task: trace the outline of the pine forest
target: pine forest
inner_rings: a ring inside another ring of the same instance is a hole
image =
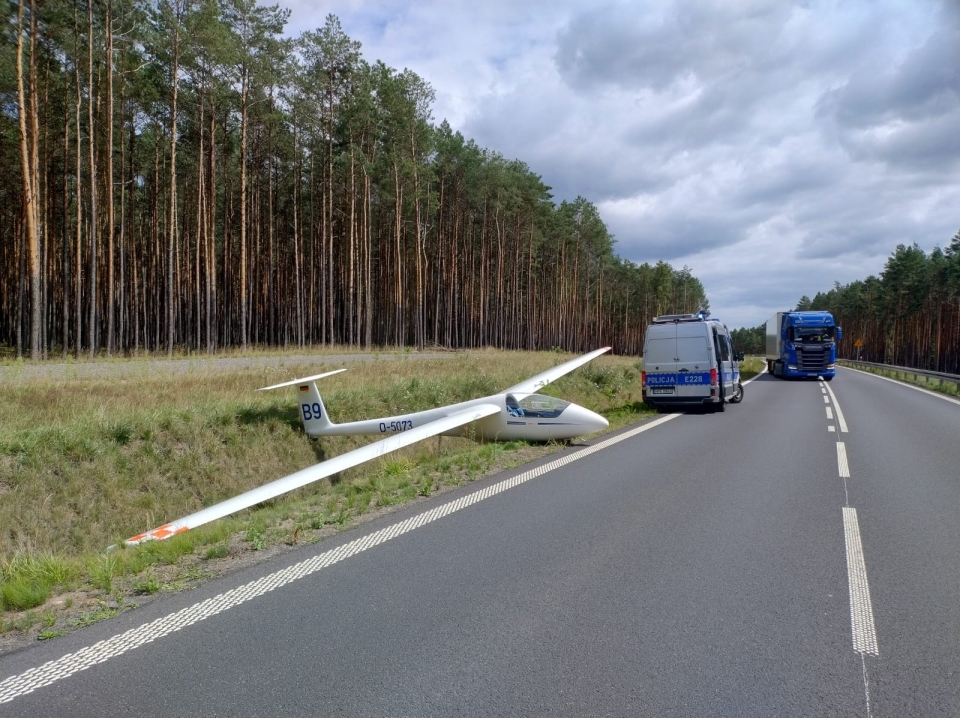
[[[431,115],[434,93],[426,78],[366,60],[332,14],[323,27],[291,39],[284,34],[289,12],[249,0],[23,0],[3,3],[0,94],[0,347],[30,358],[214,351],[259,346],[297,347],[314,345],[482,347],[585,350],[609,344],[619,353],[640,354],[646,325],[654,314],[695,311],[708,305],[703,288],[687,267],[676,270],[665,262],[639,265],[620,258],[596,207],[585,198],[555,203],[549,187],[522,161],[482,148]]]

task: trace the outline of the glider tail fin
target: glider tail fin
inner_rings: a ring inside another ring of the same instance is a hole
[[[341,372],[346,370],[342,369],[322,374],[281,383],[257,390],[264,391],[289,386],[297,385],[300,414],[305,433],[314,439],[328,432],[329,428],[335,426],[328,416],[318,389],[315,380]]]
[[[305,384],[298,385],[298,399],[300,406],[300,413],[304,431],[310,438],[315,439],[324,434],[326,429],[334,425],[327,413],[315,381],[311,381]]]

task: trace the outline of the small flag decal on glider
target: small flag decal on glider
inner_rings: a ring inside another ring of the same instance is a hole
[[[309,386],[300,386],[299,389],[301,393],[310,391],[309,390]]]

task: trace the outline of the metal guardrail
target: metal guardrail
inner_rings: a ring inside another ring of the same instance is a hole
[[[935,372],[894,365],[890,365],[844,359],[839,359],[838,363],[855,367],[869,367],[892,372],[898,377],[901,373],[904,379],[912,375],[915,379],[921,377],[938,380],[940,386],[943,386],[944,381],[952,382],[960,392],[960,375],[949,374],[940,372]]]

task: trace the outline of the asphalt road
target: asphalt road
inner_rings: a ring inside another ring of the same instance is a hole
[[[782,381],[763,375],[746,388],[745,401],[721,414],[672,414],[620,432],[620,441],[593,440],[593,452],[578,448],[404,509],[358,529],[185,594],[174,595],[75,634],[0,658],[0,716],[538,716],[958,716],[960,708],[960,405],[846,369],[832,382]]]

